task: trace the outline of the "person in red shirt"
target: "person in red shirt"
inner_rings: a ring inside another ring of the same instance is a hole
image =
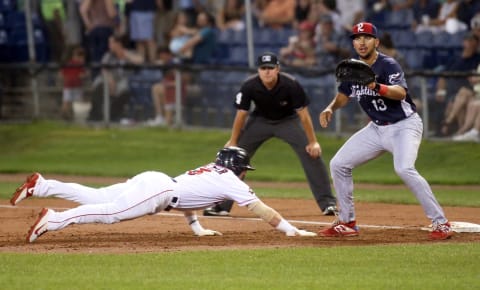
[[[72,119],[73,115],[73,107],[72,105],[73,101],[78,101],[82,100],[83,96],[83,78],[85,77],[86,71],[84,66],[85,62],[85,52],[83,48],[78,46],[72,48],[71,55],[66,64],[61,70],[61,75],[63,79],[63,91],[61,113],[63,118],[67,120]]]

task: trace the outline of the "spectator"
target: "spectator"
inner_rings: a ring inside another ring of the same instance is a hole
[[[129,32],[130,40],[135,42],[135,46],[138,53],[142,55],[146,60],[155,61],[156,45],[154,33],[154,21],[157,8],[156,0],[132,0],[130,4],[129,25]]]
[[[261,26],[266,26],[272,28],[281,28],[287,26],[292,26],[295,16],[295,0],[256,0],[255,3],[259,12],[257,16],[259,22]]]
[[[61,69],[61,76],[63,79],[63,90],[61,112],[62,117],[66,120],[71,120],[73,116],[73,109],[72,105],[74,101],[83,101],[83,80],[86,74],[86,71],[84,67],[85,61],[85,51],[81,46],[77,46],[72,48],[67,61],[66,66]]]
[[[102,58],[109,49],[109,37],[113,35],[115,26],[115,17],[117,17],[117,12],[114,5],[113,0],[84,0],[81,2],[80,11],[87,36],[88,59],[93,62],[100,62]],[[95,72],[93,76],[95,77],[97,73]]]
[[[430,19],[434,19],[438,14],[440,7],[440,3],[435,0],[418,0],[413,4],[412,8],[414,19],[412,26],[412,31],[417,31],[417,26],[426,24]]]
[[[437,124],[442,124],[439,132],[437,129],[437,135],[451,135],[453,127],[458,127],[463,123],[466,106],[472,99],[474,95],[472,86],[469,82],[467,78],[459,78],[459,77],[447,79],[443,77],[438,80],[436,94],[433,107],[435,110],[432,115],[432,120]],[[472,32],[465,35],[463,42],[463,49],[461,57],[453,61],[446,69],[446,71],[462,71],[467,72],[476,70],[480,60],[480,55],[477,51],[479,40]],[[447,117],[442,121],[444,115]]]
[[[164,73],[161,81],[152,86],[152,98],[155,109],[156,118],[146,123],[151,126],[165,126],[163,125],[171,126],[173,123],[173,118],[175,110],[176,98],[176,85],[175,72],[171,69],[167,69]],[[162,47],[157,50],[157,60],[156,64],[161,65],[170,65],[174,63],[174,56],[167,47]],[[182,90],[181,88],[182,101],[186,94],[186,90],[188,78],[186,73],[182,73]]]
[[[192,38],[195,33],[197,33],[197,29],[188,26],[188,19],[186,14],[182,11],[178,11],[175,16],[174,20],[174,24],[169,33],[169,49],[173,54],[181,59],[190,59],[192,56],[193,50],[192,48],[181,51],[182,48],[189,39]]]
[[[467,109],[466,119],[463,127],[459,131],[457,135],[453,136],[452,141],[473,141],[480,142],[480,101],[477,97],[477,99],[471,103]]]
[[[316,48],[315,55],[316,53],[316,65],[322,69],[333,68],[340,60],[350,56],[350,50],[347,39],[344,34],[336,33],[332,17],[328,14],[323,14],[320,18],[316,28],[315,38]]]
[[[312,1],[310,0],[298,0],[296,1],[295,10],[295,15],[293,24],[294,28],[298,28],[299,25],[305,21],[308,21],[312,19],[310,19],[311,11],[313,7]]]
[[[456,18],[456,14],[459,2],[460,1],[454,0],[446,0],[441,4],[437,15],[435,18],[431,19],[428,17],[422,17],[422,23],[417,26],[416,31],[418,33],[425,31],[430,31],[434,33],[437,33],[442,31],[446,31],[450,33],[456,33],[467,29],[467,25],[461,22]]]
[[[371,2],[375,2],[373,3],[372,4],[373,10],[377,12],[381,11],[385,9],[392,11],[398,11],[411,9],[415,1],[416,0],[380,0],[378,1],[368,1]]]
[[[199,0],[179,0],[177,6],[177,10],[181,11],[185,13],[187,17],[187,24],[190,28],[191,27],[196,25],[197,17],[200,12],[205,12],[205,1]]]
[[[41,7],[42,17],[48,32],[48,38],[50,46],[51,52],[50,54],[53,61],[60,62],[64,56],[65,50],[65,44],[64,27],[63,22],[65,18],[65,12],[63,4],[61,0],[44,0],[40,2]]]
[[[471,31],[479,40],[480,38],[480,13],[477,13],[472,19],[470,23]],[[477,51],[480,52],[480,42]]]
[[[168,35],[170,31],[173,26],[175,17],[175,13],[173,9],[173,0],[157,0],[157,10],[155,18],[155,32],[156,46],[160,47],[161,46],[168,46],[169,39],[169,35]]]
[[[180,50],[180,53],[184,53],[190,50],[193,50],[192,57],[189,61],[196,64],[202,64],[209,63],[213,56],[215,51],[216,41],[216,34],[214,28],[214,21],[212,16],[205,12],[200,12],[197,17],[197,22],[198,32],[193,35],[182,47]]]
[[[454,135],[460,135],[464,133],[472,127],[476,113],[476,110],[474,105],[478,100],[476,99],[480,97],[478,94],[480,92],[479,83],[479,77],[473,76],[468,78],[469,84],[465,83],[460,89],[451,103],[447,107],[445,123],[446,128],[442,129],[446,132],[443,134],[448,134],[449,127],[452,122],[456,121],[458,129]],[[479,72],[480,64],[479,66],[476,71]],[[476,62],[480,63],[480,61]]]
[[[470,26],[472,18],[476,15],[476,13],[480,12],[480,1],[476,0],[465,0],[461,1],[458,2],[460,2],[457,7],[456,12],[456,18],[462,23],[466,25],[467,29],[471,29],[471,26]]]
[[[288,46],[281,48],[279,53],[280,61],[284,64],[288,66],[301,67],[310,67],[315,65],[315,45],[313,36],[315,25],[308,21],[304,21],[298,25],[298,34],[290,37],[289,40]]]
[[[340,13],[337,11],[336,0],[323,0],[321,1],[315,1],[311,10],[310,9],[310,13],[309,20],[316,23],[320,21],[321,17],[325,15],[329,15],[333,22],[336,33],[342,34],[346,33],[341,23]]]
[[[223,7],[217,12],[216,17],[216,23],[218,28],[222,30],[230,29],[237,30],[241,30],[245,29],[245,20],[244,22],[245,11],[244,0],[225,0]]]
[[[359,22],[364,19],[367,8],[366,5],[365,0],[337,0],[336,3],[337,10],[340,12],[340,22],[342,26],[345,31],[350,32],[354,24]]]
[[[78,0],[74,1],[64,1],[66,15],[64,25],[64,29],[63,33],[65,37],[65,44],[67,48],[76,46],[82,44],[82,37],[81,18],[79,8],[79,1]]]
[[[102,59],[102,64],[107,65],[112,67],[103,69],[103,74],[97,76],[93,84],[93,89],[92,106],[89,118],[91,120],[102,120],[103,116],[103,85],[104,79],[106,80],[110,97],[110,109],[112,121],[120,121],[124,116],[125,105],[129,102],[129,92],[128,77],[133,71],[123,67],[128,64],[134,64],[139,65],[144,62],[143,56],[134,51],[128,50],[123,43],[123,39],[117,36],[112,36],[108,38],[109,49]]]

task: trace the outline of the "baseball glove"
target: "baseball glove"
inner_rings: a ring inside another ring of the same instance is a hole
[[[346,82],[363,85],[366,85],[372,82],[375,82],[375,74],[369,65],[362,61],[354,59],[344,59],[336,66],[335,75],[338,82]]]

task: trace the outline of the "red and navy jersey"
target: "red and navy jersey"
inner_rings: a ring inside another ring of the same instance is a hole
[[[260,116],[272,120],[280,120],[296,114],[296,111],[304,107],[308,106],[310,101],[303,88],[295,78],[289,74],[281,72],[278,75],[278,82],[271,90],[267,89],[263,84],[257,73],[246,80],[241,87],[240,92],[237,93],[234,104],[237,109],[249,111],[253,101],[255,108],[251,115]]]
[[[380,125],[390,124],[395,123],[408,117],[416,112],[416,107],[409,94],[407,85],[403,70],[395,59],[379,52],[377,59],[371,67],[376,76],[376,81],[381,84],[390,85],[398,85],[403,87],[407,92],[406,97],[402,100],[394,100],[381,96],[375,91],[371,90],[366,86],[349,83],[341,83],[338,88],[339,92],[352,98],[356,98],[363,109],[373,122]]]

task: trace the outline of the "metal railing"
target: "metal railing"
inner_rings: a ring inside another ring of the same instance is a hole
[[[175,93],[176,97],[174,127],[179,128],[190,126],[229,128],[232,123],[235,112],[233,105],[235,95],[245,78],[256,71],[248,68],[221,66],[180,65],[162,66],[145,65],[139,66],[128,65],[120,67],[130,72],[129,75],[138,75],[143,69],[148,72],[174,70],[175,74]],[[58,82],[57,76],[60,66],[51,64],[12,64],[0,65],[0,85],[3,91],[2,104],[0,108],[0,121],[22,121],[36,119],[58,119],[58,114],[53,113],[61,95],[62,86]],[[311,98],[311,103],[309,107],[315,127],[319,131],[318,114],[330,103],[336,92],[336,83],[332,71],[290,69],[283,69],[297,78]],[[456,77],[465,78],[469,76],[478,74],[460,72],[408,71],[407,76],[411,93],[421,99],[422,109],[420,113],[424,121],[424,136],[428,139],[430,130],[430,114],[429,101],[434,95],[433,80],[439,77]],[[366,123],[366,115],[361,112],[354,101],[350,106],[339,111],[329,131],[338,135],[348,133],[359,128]],[[112,102],[108,86],[103,82],[103,117],[99,124],[105,126],[112,126],[110,106]],[[182,97],[182,74],[190,74],[190,80],[187,86],[186,95]],[[118,69],[118,66],[98,65],[90,65],[87,69]],[[17,106],[23,114],[9,113],[8,106]],[[145,90],[144,94],[148,94],[149,88],[153,84],[152,80],[145,79]],[[92,82],[88,81],[85,87],[87,95],[92,93],[90,86]],[[144,119],[153,117],[150,112],[145,113]],[[11,102],[17,98],[19,102]],[[131,91],[131,98],[135,97]],[[149,99],[148,95],[142,97]]]

